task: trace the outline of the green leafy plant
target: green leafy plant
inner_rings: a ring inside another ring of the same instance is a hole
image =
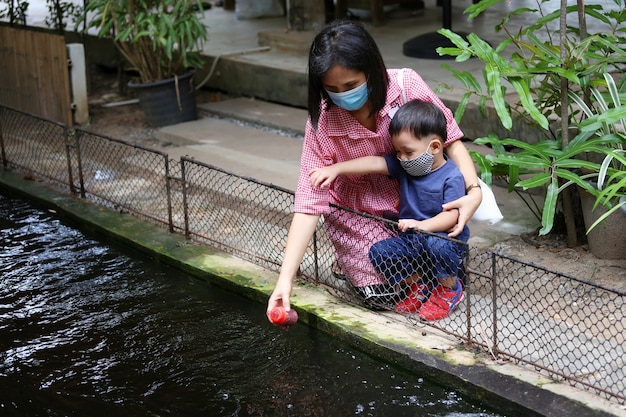
[[[625,204],[626,196],[626,158],[625,154],[626,142],[626,78],[622,78],[621,85],[617,85],[611,75],[604,74],[606,85],[605,93],[594,86],[590,90],[592,94],[594,106],[589,106],[578,96],[572,94],[571,99],[576,102],[586,117],[580,124],[581,135],[597,135],[613,141],[613,148],[604,149],[605,155],[596,178],[597,189],[595,205],[601,204],[610,209],[588,228],[590,230],[619,208]]]
[[[74,24],[74,29],[77,30],[77,24],[82,18],[84,14],[83,6],[68,1],[54,0],[46,0],[47,8],[49,12],[44,21],[47,26],[63,32],[68,25],[68,21]],[[0,1],[0,18],[8,18],[10,25],[14,24],[27,25],[28,10],[30,3],[26,1],[15,0]],[[2,3],[7,3],[6,9],[1,7]]]
[[[594,207],[600,204],[609,207],[608,211],[600,216],[588,229],[590,231],[601,223],[613,213],[620,209],[626,208],[626,168],[626,157],[624,157],[625,150],[619,149],[608,154],[602,164],[598,177],[598,189],[596,202]],[[621,165],[621,169],[610,169],[610,165],[614,163],[614,159]]]
[[[87,27],[96,28],[100,37],[112,36],[115,44],[129,64],[129,69],[134,70],[139,74],[140,82],[145,83],[157,81],[183,74],[193,67],[201,67],[203,63],[201,55],[202,47],[208,36],[205,26],[199,16],[204,11],[201,1],[185,0],[131,0],[127,1],[117,0],[90,0],[86,7],[88,19]]]
[[[10,24],[13,25],[17,24],[26,25],[27,10],[29,6],[29,3],[25,1],[15,0],[6,0],[1,3],[6,3],[6,8],[0,8],[0,18],[3,19],[8,18]]]
[[[45,17],[45,22],[49,27],[53,27],[63,32],[67,27],[68,21],[72,23],[75,31],[78,31],[78,22],[80,22],[84,13],[84,8],[80,5],[68,1],[52,0],[47,0],[47,7],[49,14]]]
[[[534,142],[512,138],[500,138],[493,133],[475,142],[492,146],[495,156],[485,156],[473,153],[484,180],[496,175],[508,177],[511,191],[517,188],[543,190],[543,205],[527,202],[529,206],[537,209],[542,225],[540,234],[547,234],[553,229],[556,211],[562,208],[568,228],[568,243],[573,244],[578,234],[575,228],[572,197],[568,187],[574,183],[597,196],[597,190],[586,181],[599,177],[602,158],[622,145],[624,139],[614,133],[610,134],[603,129],[620,120],[623,108],[618,104],[607,111],[605,97],[609,88],[605,74],[616,74],[623,77],[626,61],[624,26],[626,19],[626,9],[622,0],[613,0],[616,6],[605,11],[600,5],[586,5],[580,0],[577,5],[567,6],[562,0],[562,7],[549,13],[544,12],[542,5],[546,0],[537,0],[537,9],[521,8],[509,13],[495,30],[507,32],[508,38],[494,48],[475,34],[469,34],[466,39],[445,28],[439,31],[453,42],[454,48],[439,48],[439,53],[455,56],[458,63],[475,57],[484,63],[482,84],[469,71],[459,71],[446,65],[467,90],[454,115],[460,121],[472,97],[478,97],[478,105],[482,114],[486,114],[491,103],[503,127],[510,130],[515,122],[533,126],[539,138]],[[516,31],[510,31],[507,26],[516,15],[531,13],[537,17],[536,23]],[[483,0],[465,10],[473,18],[501,0]],[[586,18],[598,19],[608,30],[593,34],[586,34]],[[567,26],[567,15],[576,14],[578,26]],[[615,185],[614,171],[609,171],[609,177]],[[624,85],[623,79],[616,84]],[[582,108],[583,103],[589,112]]]

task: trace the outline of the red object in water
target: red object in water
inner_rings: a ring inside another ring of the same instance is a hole
[[[270,311],[269,316],[271,322],[275,325],[286,327],[290,326],[296,323],[298,319],[298,316],[296,311],[292,309],[287,311],[282,307],[276,307]]]

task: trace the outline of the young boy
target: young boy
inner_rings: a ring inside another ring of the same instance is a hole
[[[394,306],[397,312],[406,314],[417,312],[420,318],[430,321],[446,318],[464,299],[464,293],[458,273],[466,252],[466,247],[446,238],[448,232],[458,221],[458,210],[442,211],[442,204],[455,200],[465,195],[465,183],[461,173],[453,162],[444,156],[443,148],[447,135],[445,117],[439,108],[431,103],[418,100],[413,100],[400,107],[391,121],[389,129],[396,155],[380,157],[374,156],[359,158],[312,170],[309,178],[313,185],[322,188],[328,187],[338,175],[385,174],[398,179],[400,187],[399,220],[399,236],[376,242],[370,249],[369,257],[375,268],[388,279],[390,284],[403,283],[406,297]],[[457,239],[466,242],[470,236],[467,225]],[[422,279],[426,276],[438,279],[434,288]],[[437,235],[423,234],[418,231],[426,231]]]

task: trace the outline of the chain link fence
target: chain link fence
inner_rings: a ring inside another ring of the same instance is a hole
[[[419,308],[405,310],[395,316],[400,320],[408,320],[416,326],[416,338],[424,325],[434,326],[460,339],[468,349],[479,349],[499,362],[510,361],[535,369],[556,380],[562,380],[622,404],[626,404],[625,293],[493,252],[480,252],[462,242],[426,233],[398,233],[395,222],[334,206],[320,222],[301,264],[300,277],[349,302],[380,310],[392,310],[416,288],[407,281],[408,276],[433,292],[441,278],[456,273],[465,291],[463,301],[450,316],[428,323],[419,317]],[[167,227],[171,231],[243,258],[274,271],[279,270],[291,221],[294,195],[291,191],[184,157],[177,161],[170,160],[167,154],[81,129],[76,130],[0,105],[0,150],[3,169],[19,172],[28,177],[118,211],[128,213]],[[398,253],[403,256],[390,262],[388,257]]]
[[[78,191],[81,197],[92,200],[96,203],[119,211],[131,213],[153,221],[168,224],[173,231],[172,214],[170,162],[167,154],[127,143],[121,140],[95,134],[82,129],[75,129],[68,145],[68,152],[77,171],[77,182],[70,188]]]

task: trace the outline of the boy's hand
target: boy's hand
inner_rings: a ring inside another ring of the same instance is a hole
[[[418,221],[414,219],[400,219],[398,223],[398,227],[400,231],[405,232],[409,230],[410,229],[416,229],[423,230],[422,223],[421,221]]]
[[[333,170],[333,166],[328,166],[326,167],[318,168],[311,170],[309,174],[310,178],[310,182],[312,186],[317,187],[323,189],[328,188],[333,181],[334,181],[338,174],[334,168]]]

